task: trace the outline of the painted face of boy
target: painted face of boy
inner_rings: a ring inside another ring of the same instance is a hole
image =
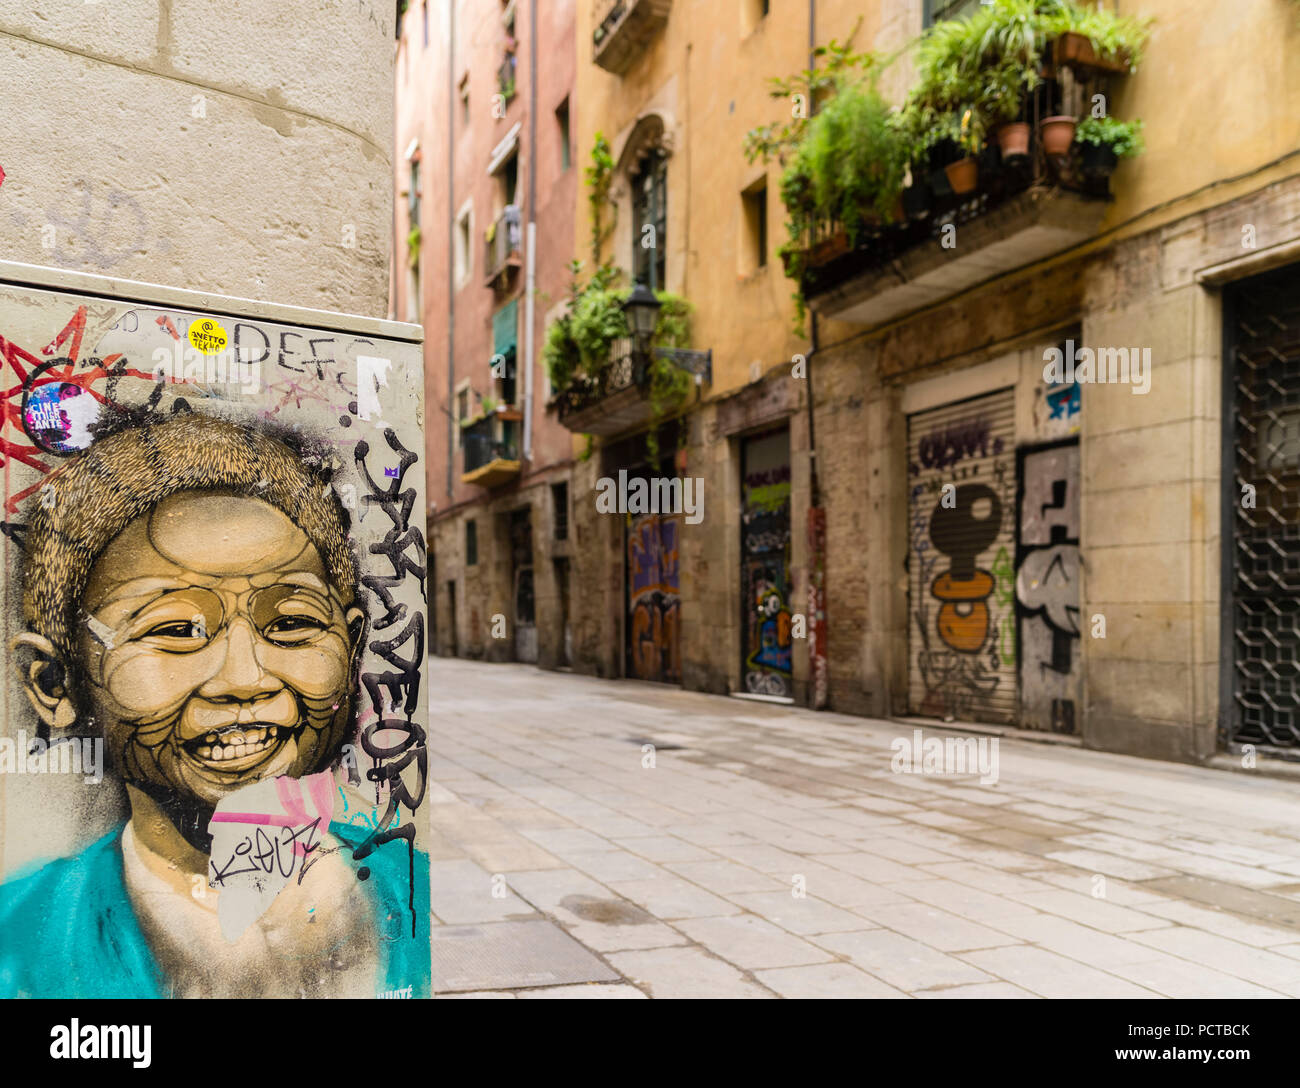
[[[93,709],[126,782],[171,792],[184,802],[213,805],[227,794],[258,779],[286,774],[297,777],[322,769],[339,749],[350,718],[350,673],[362,611],[340,597],[309,538],[278,509],[257,499],[188,492],[174,495],[131,524],[105,550],[93,568],[81,603],[87,619],[78,642]]]

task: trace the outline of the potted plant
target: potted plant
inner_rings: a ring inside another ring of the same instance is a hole
[[[1111,117],[1084,119],[1077,127],[1075,141],[1078,148],[1080,169],[1087,178],[1098,179],[1109,177],[1121,158],[1133,157],[1143,151],[1142,124],[1140,120],[1124,121]]]
[[[1045,18],[1049,30],[1053,35],[1053,58],[1058,65],[1072,65],[1116,72],[1130,72],[1137,69],[1153,20],[1119,15],[1101,8],[1084,7],[1075,3],[1055,2]]]
[[[1003,158],[1013,159],[1029,155],[1030,124],[1023,117],[1026,98],[1042,80],[1042,66],[1048,38],[1048,25],[1040,8],[1057,0],[1003,0],[979,10],[971,18],[975,70],[971,78],[977,93],[977,108],[995,133]]]
[[[1051,158],[1058,159],[1064,157],[1069,151],[1074,139],[1077,122],[1075,117],[1067,115],[1057,115],[1044,118],[1040,123],[1040,137],[1044,153]]]
[[[972,110],[966,109],[958,122],[955,115],[950,115],[947,129],[950,133],[954,131],[951,126],[955,121],[955,139],[964,153],[963,157],[945,167],[945,175],[955,195],[962,196],[974,191],[978,187],[979,173],[979,154],[982,147],[982,139],[977,118]]]
[[[813,206],[816,219],[842,224],[852,247],[870,231],[896,219],[907,155],[906,145],[900,121],[870,81],[843,79],[837,82],[836,93],[810,121],[796,156],[801,168],[811,180]]]

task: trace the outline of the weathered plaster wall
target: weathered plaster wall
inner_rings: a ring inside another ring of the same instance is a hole
[[[236,16],[218,0],[130,0],[77,3],[5,0],[0,5],[0,163],[0,233],[6,259],[330,310],[379,316],[386,314],[391,212],[393,5],[375,0],[266,0],[240,5]]]

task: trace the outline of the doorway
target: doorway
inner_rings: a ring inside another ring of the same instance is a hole
[[[1223,518],[1221,598],[1220,738],[1231,746],[1248,744],[1295,758],[1300,754],[1300,263],[1246,280],[1225,291]]]
[[[789,430],[785,428],[741,440],[741,524],[742,680],[745,693],[792,700],[792,639],[790,597],[791,487]]]
[[[539,659],[535,615],[535,592],[532,539],[531,506],[510,512],[510,547],[512,574],[515,644],[515,659],[520,662],[535,663]]]

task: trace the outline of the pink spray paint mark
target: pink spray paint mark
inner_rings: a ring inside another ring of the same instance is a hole
[[[302,791],[303,781],[280,775],[274,782],[277,796],[286,813],[216,812],[210,820],[214,823],[234,823],[292,828],[309,824],[313,820]],[[332,813],[333,782],[328,772],[310,776],[305,780],[318,817],[327,824]],[[294,853],[304,857],[308,850],[302,842],[294,841]]]

